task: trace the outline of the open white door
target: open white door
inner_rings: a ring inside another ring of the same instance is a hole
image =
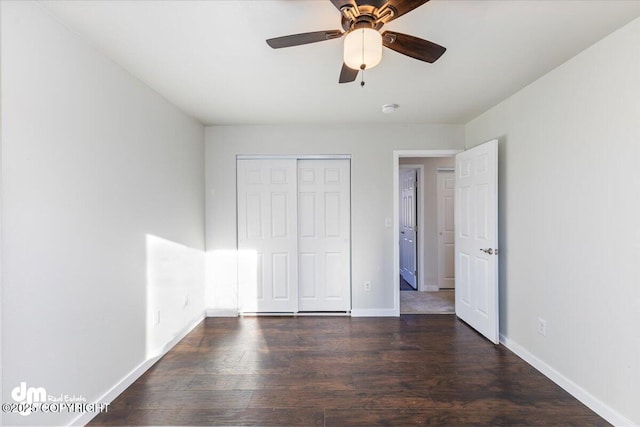
[[[456,315],[495,344],[499,342],[498,268],[498,223],[497,219],[498,185],[497,181],[498,153],[498,140],[493,140],[456,155],[455,240],[456,255],[455,260],[455,305]]]
[[[417,289],[416,263],[417,259],[416,228],[417,223],[416,206],[417,193],[416,188],[416,169],[400,170],[400,204],[399,208],[400,216],[400,275],[412,288]]]

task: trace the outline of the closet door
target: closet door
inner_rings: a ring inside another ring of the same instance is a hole
[[[328,160],[298,160],[298,195],[299,311],[351,311],[350,246],[350,161],[345,159],[330,159]]]
[[[237,160],[238,252],[239,308],[240,312],[298,312],[297,222],[296,159],[279,160]]]

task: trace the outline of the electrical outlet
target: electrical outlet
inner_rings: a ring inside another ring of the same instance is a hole
[[[544,319],[540,318],[538,318],[538,327],[537,331],[540,335],[545,336],[546,336],[546,322]]]
[[[371,282],[369,281],[365,281],[364,284],[364,290],[368,292],[369,291],[371,291]]]

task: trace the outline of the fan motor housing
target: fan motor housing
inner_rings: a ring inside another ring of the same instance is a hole
[[[348,32],[360,28],[372,28],[378,30],[388,21],[392,19],[396,14],[397,12],[393,6],[387,4],[380,9],[370,5],[355,6],[347,5],[341,8],[342,15],[342,19],[341,23],[344,30]]]

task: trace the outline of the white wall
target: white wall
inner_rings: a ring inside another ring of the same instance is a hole
[[[95,401],[147,358],[147,298],[159,289],[148,277],[147,262],[176,264],[170,258],[158,258],[146,252],[149,235],[172,242],[183,255],[190,247],[201,255],[186,255],[184,265],[201,257],[204,246],[204,130],[201,126],[69,32],[33,2],[3,2],[1,23],[2,159],[3,234],[2,239],[2,385],[5,401],[9,398],[11,389],[24,380],[28,386],[45,388],[49,395],[74,394]],[[184,310],[184,318],[197,316],[203,309],[202,262],[194,274],[173,270],[171,278],[160,285],[178,288],[191,295],[191,304]],[[3,424],[67,424],[79,414],[36,414],[25,417],[3,414]],[[160,330],[170,333],[184,326],[186,321],[161,315]]]
[[[597,409],[613,422],[640,424],[640,333],[640,158],[640,18],[632,22],[466,125],[466,146],[470,147],[492,138],[500,138],[500,181],[501,332],[512,345],[558,374]],[[547,337],[536,332],[538,316],[547,321]]]
[[[206,290],[206,306],[217,311],[237,312],[237,283],[233,261],[236,247],[236,222],[235,157],[239,154],[351,154],[352,194],[352,305],[354,314],[392,314],[394,305],[393,254],[393,228],[385,228],[385,218],[393,218],[393,208],[396,202],[393,197],[393,149],[454,149],[462,147],[464,136],[462,126],[395,125],[389,126],[378,125],[286,126],[215,126],[206,128],[207,252],[210,268]],[[372,289],[369,293],[363,290],[363,281],[371,281]]]
[[[419,196],[424,202],[423,214],[424,228],[423,233],[424,239],[422,247],[424,248],[423,257],[424,271],[417,273],[423,275],[425,288],[437,290],[438,286],[438,226],[437,215],[438,211],[437,200],[437,168],[453,168],[455,165],[455,157],[426,157],[418,158],[406,157],[399,160],[401,165],[424,165],[424,185],[419,190]]]

